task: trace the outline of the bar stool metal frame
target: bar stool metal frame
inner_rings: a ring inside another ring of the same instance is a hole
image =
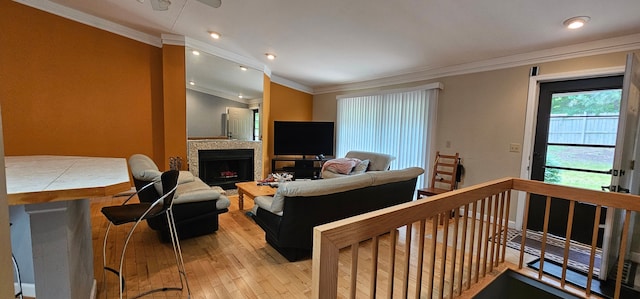
[[[163,213],[167,219],[172,244],[180,281],[180,287],[163,287],[146,291],[131,298],[137,298],[157,292],[172,291],[182,291],[186,288],[188,295],[190,299],[190,291],[188,283],[181,250],[175,224],[173,212],[173,199],[177,189],[179,172],[176,170],[170,170],[162,173],[160,180],[149,183],[126,199],[121,205],[103,207],[101,211],[109,221],[105,234],[103,246],[103,287],[106,298],[107,293],[106,286],[106,272],[108,271],[118,275],[119,281],[119,298],[123,298],[125,283],[123,272],[124,259],[127,247],[133,233],[140,222],[149,218],[156,217],[162,217]],[[108,235],[112,225],[117,225],[134,222],[133,226],[127,235],[122,251],[118,270],[107,266],[106,263],[106,251]],[[152,203],[137,203],[127,204],[129,200],[145,189],[153,187],[159,181],[162,185],[163,195]]]
[[[17,283],[18,289],[16,294],[14,289],[14,298],[24,299],[22,298],[24,298],[20,271],[18,264],[13,253],[11,255],[14,268],[14,274],[17,279]],[[12,223],[10,223],[10,226],[12,226]]]

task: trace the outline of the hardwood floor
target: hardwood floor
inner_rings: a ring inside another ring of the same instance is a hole
[[[238,210],[238,201],[237,196],[230,196],[231,202],[230,211],[220,215],[220,229],[215,233],[181,241],[183,255],[192,298],[311,298],[311,259],[291,263],[265,242],[263,230],[242,211]],[[125,262],[126,293],[131,296],[155,287],[180,286],[171,245],[160,242],[155,232],[148,227],[146,223],[142,223],[137,229],[127,250]],[[94,276],[97,280],[98,298],[105,298],[105,289],[109,298],[118,298],[118,281],[116,275],[107,272],[107,284],[105,288],[102,267],[102,246],[107,221],[100,212],[101,207],[120,204],[126,197],[95,198],[91,202],[91,210],[94,256]],[[117,269],[116,256],[120,253],[125,237],[131,226],[127,224],[112,228],[107,249],[107,264]],[[349,250],[341,253],[341,262],[338,281],[339,297],[350,297],[347,289],[351,258]],[[369,274],[365,270],[363,275],[358,277],[357,297],[368,297]],[[144,298],[186,298],[186,292],[160,292]],[[357,264],[367,265],[371,264],[371,256],[367,254],[368,250],[361,249]],[[431,288],[425,283],[420,296],[424,298],[428,293],[438,293],[437,287]],[[388,239],[381,238],[380,255],[385,256],[388,249]],[[381,277],[388,278],[386,264],[380,265]],[[386,284],[380,283],[377,287],[379,294],[386,294]],[[518,255],[514,253],[508,253],[507,260],[517,261]],[[245,200],[245,209],[249,209],[253,203]],[[399,237],[398,248],[402,248],[403,238]],[[371,247],[365,243],[361,248]],[[415,277],[411,287],[415,288]],[[394,288],[394,297],[398,291]]]
[[[263,230],[259,227],[242,211],[238,210],[237,196],[230,196],[232,204],[229,212],[220,215],[220,229],[212,234],[181,241],[181,245],[192,298],[309,298],[311,294],[311,260],[289,262],[265,242]],[[180,286],[171,245],[159,242],[156,232],[143,223],[136,230],[127,250],[125,261],[126,292],[132,295],[159,286]],[[103,206],[120,204],[126,197],[93,199],[91,207],[94,254],[94,273],[98,286],[98,298],[104,298],[102,262],[102,245],[107,222],[99,210]],[[122,225],[111,229],[107,251],[107,264],[117,267],[115,259],[121,250],[125,234],[130,229],[131,225]],[[108,298],[117,298],[118,282],[117,275],[107,272],[107,284]],[[161,292],[147,298],[186,298],[186,295],[175,292]],[[253,203],[245,203],[245,209]]]

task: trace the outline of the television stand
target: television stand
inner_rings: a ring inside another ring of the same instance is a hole
[[[285,172],[292,173],[295,179],[315,179],[320,178],[320,174],[322,166],[327,159],[317,160],[319,159],[306,159],[303,157],[302,159],[298,158],[273,158],[271,162],[271,168],[273,173],[281,172]],[[284,164],[283,162],[290,162],[285,165],[278,166],[279,163]]]

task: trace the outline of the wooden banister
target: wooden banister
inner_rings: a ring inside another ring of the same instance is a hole
[[[599,220],[603,207],[621,209],[625,212],[621,238],[614,298],[619,298],[631,211],[640,211],[640,196],[573,188],[514,178],[504,178],[341,220],[314,228],[312,298],[338,298],[338,288],[342,297],[356,298],[364,294],[374,299],[379,291],[389,297],[416,298],[441,298],[468,297],[470,292],[478,291],[475,285],[503,270],[509,264],[505,261],[508,223],[510,217],[512,192],[525,192],[526,198],[518,265],[509,266],[544,283],[584,297],[592,296],[589,288],[592,283]],[[551,198],[570,201],[566,235],[571,236],[576,203],[588,203],[596,206],[587,289],[581,291],[566,281],[569,240],[565,241],[564,260],[562,267],[562,277],[558,279],[548,276],[544,271],[544,261],[536,272],[525,268],[524,254],[530,198],[531,194],[546,196],[541,252],[542,262],[546,253]],[[450,211],[454,211],[453,220],[449,221]],[[445,218],[442,225],[438,225],[441,216]]]

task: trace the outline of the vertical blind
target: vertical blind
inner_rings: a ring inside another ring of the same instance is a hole
[[[337,115],[336,156],[341,157],[351,150],[357,150],[384,153],[397,157],[391,164],[391,169],[402,169],[408,167],[417,166],[425,169],[425,175],[418,178],[417,187],[423,187],[430,168],[430,153],[432,149],[432,142],[437,106],[437,96],[440,84],[409,90],[387,92],[380,94],[345,97],[338,97]]]

